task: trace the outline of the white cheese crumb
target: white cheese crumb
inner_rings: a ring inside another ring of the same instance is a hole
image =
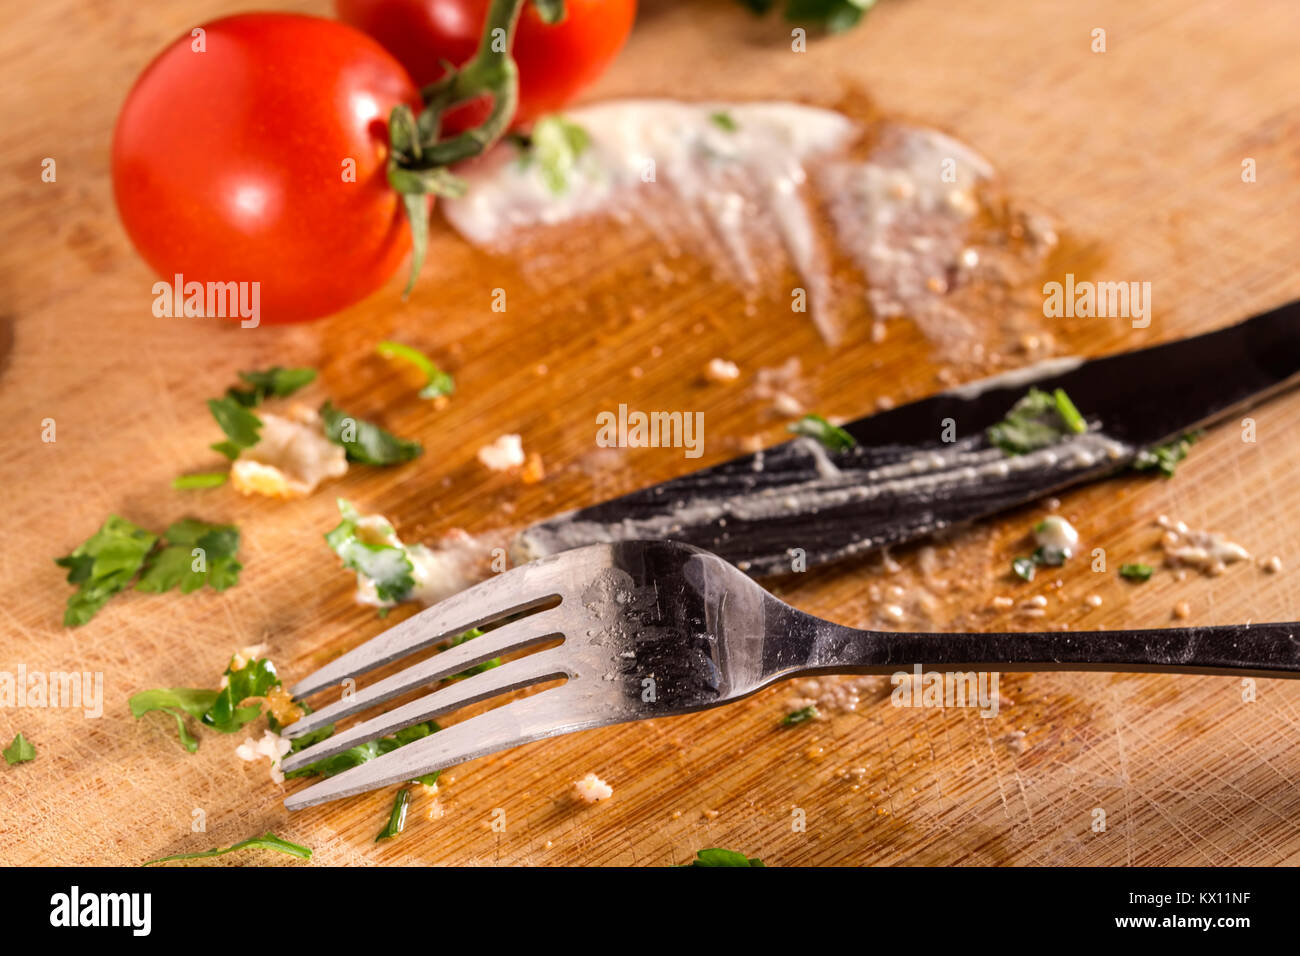
[[[488,468],[495,471],[501,471],[524,465],[525,457],[522,447],[521,436],[517,434],[507,434],[501,436],[491,443],[480,448],[477,454],[479,461]]]
[[[588,773],[574,784],[576,794],[578,798],[587,803],[594,803],[611,797],[613,793],[612,787],[593,773]]]
[[[733,362],[719,358],[712,358],[706,368],[706,376],[711,380],[717,382],[729,382],[737,380],[740,375],[740,368]]]
[[[1076,529],[1065,519],[1052,514],[1037,524],[1034,529],[1034,537],[1037,545],[1047,551],[1060,552],[1066,559],[1072,556],[1079,543],[1079,535]]]
[[[319,415],[307,406],[295,405],[284,416],[258,411],[258,417],[262,422],[259,442],[243,449],[231,467],[231,483],[235,489],[246,495],[258,494],[279,498],[297,498],[310,494],[322,480],[344,475],[348,468],[345,449],[326,438]]]
[[[264,733],[261,739],[255,742],[250,736],[245,742],[237,747],[235,753],[241,760],[254,761],[263,755],[270,760],[270,776],[273,782],[281,785],[285,779],[280,767],[283,756],[288,753],[292,745],[289,739],[281,736],[268,729]]]

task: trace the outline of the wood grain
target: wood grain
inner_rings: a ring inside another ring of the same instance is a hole
[[[401,840],[374,845],[392,795],[382,792],[289,816],[264,767],[235,760],[236,739],[206,735],[197,755],[183,753],[164,720],[132,720],[125,700],[145,687],[213,684],[233,649],[260,641],[290,679],[386,626],[351,600],[351,584],[322,543],[338,493],[390,516],[408,539],[433,538],[452,528],[491,533],[732,456],[755,436],[772,443],[783,427],[746,388],[757,369],[800,358],[811,408],[846,417],[940,389],[929,345],[902,323],[873,346],[862,324],[834,351],[780,301],[749,303],[699,262],[606,227],[569,235],[542,274],[467,248],[439,222],[419,289],[403,304],[397,281],[345,314],[304,327],[243,330],[215,321],[154,319],[151,276],[114,218],[107,151],[116,110],[136,73],[173,36],[238,4],[52,0],[0,12],[0,49],[8,78],[0,90],[0,215],[6,240],[0,256],[0,483],[8,508],[0,549],[0,669],[102,671],[106,706],[97,720],[69,710],[0,710],[0,739],[21,730],[39,749],[35,762],[0,770],[0,861],[129,864],[165,854],[226,844],[269,830],[314,847],[319,864],[665,864],[685,861],[700,846],[731,846],[775,864],[1300,864],[1300,696],[1294,683],[1261,681],[1253,704],[1233,679],[1081,675],[1003,676],[1001,713],[897,709],[870,695],[855,713],[786,730],[777,727],[793,692],[779,687],[716,712],[585,733],[473,762],[448,774],[439,821],[418,801]],[[946,129],[991,157],[1012,193],[1050,210],[1071,238],[1063,270],[1152,283],[1156,318],[1145,331],[1108,319],[1051,328],[1057,350],[1100,354],[1200,332],[1300,296],[1300,62],[1300,10],[1286,0],[1122,3],[885,1],[863,29],[792,54],[781,24],[752,22],[732,2],[646,3],[630,46],[592,96],[784,97],[823,102],[865,93],[883,109]],[[877,623],[890,586],[931,589],[948,627],[1164,626],[1181,600],[1201,623],[1297,618],[1300,395],[1259,408],[1253,445],[1230,423],[1212,433],[1171,482],[1126,477],[1068,495],[1060,508],[1114,562],[1154,556],[1158,513],[1230,532],[1256,554],[1282,557],[1281,575],[1238,565],[1219,578],[1158,576],[1137,587],[1078,562],[1026,586],[1004,573],[1040,505],[901,554],[892,574],[874,557],[778,582],[786,600],[849,624]],[[184,494],[169,489],[173,475],[209,464],[213,429],[203,404],[242,369],[276,362],[320,367],[316,393],[425,442],[425,456],[400,470],[359,470],[309,499],[282,504],[218,490]],[[243,529],[244,581],[226,595],[124,595],[78,631],[58,626],[68,589],[51,560],[81,542],[112,511],[154,528],[190,512]],[[705,411],[708,437],[702,462],[656,449],[594,456],[595,413],[620,404]],[[425,348],[455,372],[459,391],[448,409],[434,412],[372,349],[388,336]],[[500,433],[515,432],[547,462],[548,480],[532,487],[478,466],[475,449]],[[614,785],[614,799],[589,808],[570,799],[571,781],[591,770]],[[1048,596],[1049,614],[1039,621],[991,607],[994,595]],[[714,355],[736,360],[745,376],[737,386],[705,384],[701,371]],[[1107,53],[1090,52],[1092,28],[1107,30]],[[40,163],[56,157],[58,182],[41,183]],[[1245,157],[1257,160],[1258,183],[1240,181]],[[508,290],[508,312],[490,311],[495,288]],[[39,440],[44,418],[57,421],[57,442]],[[494,808],[506,811],[504,834],[488,827]],[[1094,808],[1107,811],[1106,831],[1091,830]],[[806,811],[806,832],[792,828],[795,807]]]

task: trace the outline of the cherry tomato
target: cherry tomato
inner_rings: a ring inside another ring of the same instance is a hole
[[[566,0],[566,18],[556,25],[546,25],[530,2],[524,6],[511,51],[520,71],[520,99],[513,126],[526,126],[541,115],[564,107],[604,72],[626,41],[636,14],[636,0]],[[374,37],[405,65],[421,88],[443,74],[440,60],[444,59],[458,66],[467,61],[477,49],[490,0],[335,0],[340,18]],[[491,105],[485,101],[476,101],[447,113],[442,127],[452,133],[483,121]]]
[[[186,283],[258,282],[262,322],[292,322],[315,318],[340,310],[373,292],[393,274],[411,248],[410,233],[400,199],[386,180],[388,113],[399,102],[420,108],[419,92],[403,66],[370,37],[334,20],[287,14],[244,14],[216,20],[174,42],[149,65],[130,92],[117,122],[112,149],[112,171],[116,203],[128,234],[143,257],[164,280],[182,274]]]

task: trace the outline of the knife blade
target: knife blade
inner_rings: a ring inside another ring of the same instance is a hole
[[[517,559],[528,560],[587,544],[637,538],[670,538],[712,551],[756,577],[784,573],[915,539],[1031,501],[1079,483],[1100,479],[1129,466],[1140,451],[1220,420],[1300,381],[1300,300],[1231,326],[1190,338],[1095,359],[1060,358],[966,385],[841,426],[858,442],[854,449],[832,453],[812,438],[800,438],[595,505],[546,519],[520,532],[512,546]],[[1044,390],[1063,389],[1088,422],[1088,430],[1027,454],[1010,455],[988,442],[985,430],[1002,419],[1031,386]]]

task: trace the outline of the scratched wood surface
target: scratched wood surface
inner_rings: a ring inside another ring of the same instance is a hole
[[[899,709],[869,692],[856,713],[781,730],[792,691],[779,687],[726,709],[546,741],[454,769],[443,782],[441,820],[418,800],[402,839],[376,846],[389,791],[288,815],[264,768],[234,758],[238,737],[205,736],[197,755],[185,754],[166,719],[132,720],[126,698],[150,686],[213,686],[232,650],[261,641],[290,680],[383,629],[322,543],[339,493],[391,517],[408,540],[434,539],[451,528],[504,533],[533,519],[730,457],[750,440],[779,441],[783,425],[750,390],[756,370],[800,358],[808,407],[846,417],[941,389],[931,346],[903,321],[872,345],[862,316],[835,350],[781,300],[747,303],[699,262],[610,228],[583,229],[541,275],[466,247],[435,217],[433,249],[417,292],[402,304],[396,281],[344,315],[302,327],[243,330],[214,321],[152,318],[152,275],[128,245],[111,205],[107,150],[115,113],[136,72],[171,38],[240,4],[52,0],[0,12],[0,223],[0,419],[4,530],[0,537],[0,670],[102,672],[103,716],[62,709],[0,709],[3,744],[20,729],[39,750],[35,762],[0,770],[0,862],[124,864],[233,842],[269,830],[314,847],[316,864],[671,864],[706,846],[732,846],[776,864],[1297,864],[1300,856],[1300,687],[1263,680],[1250,704],[1234,679],[1091,675],[1003,676],[1001,711]],[[1153,283],[1154,322],[1144,331],[1110,319],[1044,325],[1054,351],[1099,354],[1205,331],[1300,295],[1300,10],[1291,2],[1016,3],[885,0],[863,29],[793,54],[778,22],[758,23],[721,1],[646,4],[628,49],[592,96],[645,94],[828,101],[851,95],[954,133],[993,160],[1011,193],[1049,210],[1068,236],[1059,270]],[[1214,430],[1171,482],[1126,477],[1064,496],[1060,508],[1112,562],[1155,557],[1158,513],[1228,532],[1257,555],[1280,555],[1282,574],[1239,565],[1218,578],[1157,576],[1136,587],[1077,561],[1026,586],[1005,573],[1040,505],[898,555],[892,573],[876,556],[777,583],[792,604],[854,625],[878,624],[892,585],[936,596],[928,620],[969,628],[1163,626],[1181,600],[1199,623],[1297,618],[1300,394],[1257,410],[1258,442],[1245,444],[1235,423]],[[210,464],[214,428],[203,405],[242,369],[274,363],[315,365],[323,373],[312,391],[424,442],[425,456],[402,469],[364,470],[294,503],[170,490],[172,476]],[[237,523],[244,533],[242,583],[224,595],[123,595],[78,631],[58,625],[68,589],[51,560],[85,539],[111,511],[156,529],[185,514]],[[693,464],[671,449],[595,455],[595,414],[618,405],[705,412],[705,458]],[[423,347],[456,373],[458,394],[437,412],[372,352],[388,336]],[[545,458],[547,480],[531,486],[477,465],[476,448],[508,431]],[[590,808],[572,801],[571,781],[591,770],[613,784],[614,798]],[[993,607],[994,596],[1049,598],[1043,619]],[[706,384],[701,371],[717,355],[741,365],[739,384]],[[40,182],[42,158],[57,159],[57,183]],[[494,288],[508,290],[508,312],[490,311]],[[1107,30],[1107,52],[1089,50],[1095,27]],[[1242,183],[1241,162],[1256,159],[1258,182]],[[57,442],[40,441],[44,418],[57,421]],[[505,810],[505,832],[488,826],[495,809]],[[285,5],[324,13],[323,2]]]

